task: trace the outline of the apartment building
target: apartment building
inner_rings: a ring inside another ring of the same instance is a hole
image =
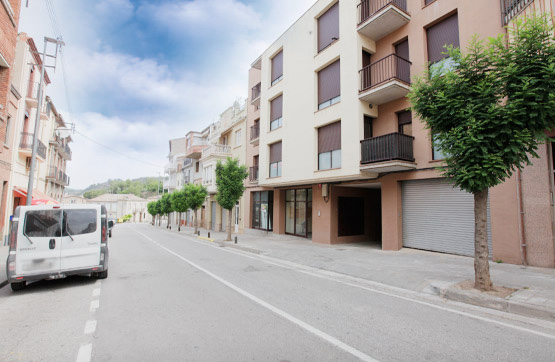
[[[165,167],[165,174],[163,188],[170,193],[183,187],[184,183],[182,168],[183,170],[183,161],[187,158],[185,157],[186,145],[186,137],[169,140],[169,152],[168,157],[169,163]]]
[[[315,243],[332,244],[372,241],[386,251],[408,247],[464,255],[474,255],[474,227],[473,196],[449,184],[437,170],[444,156],[435,149],[430,132],[413,113],[407,97],[412,80],[428,67],[448,66],[450,60],[443,52],[446,44],[465,48],[475,33],[486,39],[504,32],[501,9],[507,1],[457,0],[364,0],[358,3],[344,0],[319,0],[254,62],[249,72],[249,101],[246,124],[250,132],[246,153],[250,174],[246,196],[245,227],[309,238]],[[522,263],[522,256],[519,219],[517,176],[491,190],[488,215],[490,243],[493,259],[511,263]],[[540,226],[542,236],[527,242],[529,265],[554,267],[555,257],[553,251],[552,220]],[[530,195],[540,191],[530,171]],[[551,198],[544,188],[540,196],[543,205]],[[531,197],[528,202],[537,206],[537,200]],[[551,181],[554,173],[549,163]]]
[[[121,218],[126,215],[132,214],[131,222],[152,222],[152,216],[147,211],[147,203],[151,200],[144,199],[131,194],[105,194],[89,200],[88,199],[87,203],[103,204],[107,210],[109,218]]]
[[[12,86],[11,82],[15,58],[15,53],[19,20],[21,0],[0,0],[0,109],[0,139],[3,143],[0,147],[0,231],[3,235],[6,230],[3,226],[7,225],[5,215],[9,213],[8,204],[9,196],[9,183],[12,165],[12,160],[13,124],[17,115],[19,101],[22,97],[20,92]]]
[[[69,144],[72,140],[67,127],[62,116],[57,110],[51,98],[47,96],[45,105],[46,109],[46,117],[49,117],[45,121],[46,133],[48,136],[48,143],[46,176],[45,193],[48,197],[59,202],[63,201],[62,200],[65,188],[69,185],[70,179],[66,172],[67,162],[71,160],[72,156],[72,152]]]

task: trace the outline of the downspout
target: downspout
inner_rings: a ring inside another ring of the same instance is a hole
[[[522,264],[526,266],[528,265],[527,258],[527,249],[525,231],[524,216],[524,212],[522,186],[522,178],[521,171],[517,169],[517,192],[518,204],[519,220],[520,246],[521,260]]]

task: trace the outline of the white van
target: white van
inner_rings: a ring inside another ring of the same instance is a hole
[[[107,215],[106,208],[101,205],[66,204],[62,205],[18,206],[10,223],[9,248],[9,253],[7,261],[7,275],[9,283],[14,291],[24,288],[28,282],[45,279],[57,279],[76,274],[88,274],[101,280],[108,276],[108,262],[109,254],[107,244],[108,238]]]

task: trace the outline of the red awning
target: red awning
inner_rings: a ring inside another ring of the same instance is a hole
[[[32,197],[32,201],[31,205],[46,205],[59,204],[59,202],[53,199],[41,192],[35,189],[33,191]],[[24,189],[20,187],[14,187],[14,192],[19,194],[22,197],[26,199],[27,198],[27,194],[26,189]]]

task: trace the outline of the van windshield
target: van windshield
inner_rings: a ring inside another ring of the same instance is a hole
[[[41,210],[39,211],[27,211],[25,218],[25,226],[24,231],[26,236],[31,237],[55,237],[60,236],[60,218],[61,210]]]
[[[76,235],[92,233],[97,230],[97,211],[93,209],[71,209],[63,211],[63,236],[72,236]]]

